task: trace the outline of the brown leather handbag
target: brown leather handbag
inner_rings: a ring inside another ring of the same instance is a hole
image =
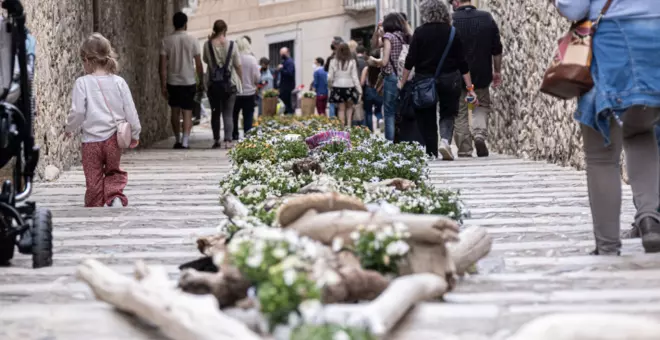
[[[591,21],[587,19],[574,23],[567,34],[558,41],[558,47],[551,63],[545,73],[542,85],[540,91],[557,98],[566,100],[575,98],[580,96],[591,90],[594,85],[590,70],[592,59],[592,41],[593,35],[600,21],[607,12],[611,5],[613,0],[608,0],[595,21]]]

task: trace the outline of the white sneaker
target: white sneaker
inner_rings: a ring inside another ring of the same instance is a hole
[[[114,208],[121,208],[123,207],[123,203],[119,197],[115,197],[110,204],[109,207]]]
[[[454,157],[450,146],[447,140],[443,139],[440,141],[439,148],[439,152],[442,157],[443,160],[448,160],[450,161],[454,160]]]

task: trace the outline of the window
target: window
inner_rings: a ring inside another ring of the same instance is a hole
[[[285,47],[289,48],[290,56],[295,56],[294,45],[294,40],[289,40],[287,41],[273,43],[269,44],[269,56],[270,64],[271,68],[277,69],[277,66],[282,62],[279,52],[281,48]]]
[[[370,50],[370,41],[375,29],[375,24],[370,26],[363,27],[352,29],[350,32],[350,36],[351,40],[355,40],[358,44],[364,46],[369,54]]]

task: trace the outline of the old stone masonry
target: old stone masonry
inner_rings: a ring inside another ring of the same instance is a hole
[[[502,339],[532,318],[552,312],[617,312],[660,315],[660,293],[657,288],[660,277],[660,256],[644,255],[638,240],[624,241],[624,254],[620,257],[596,257],[587,255],[593,244],[584,172],[543,163],[495,155],[487,159],[472,159],[431,163],[432,182],[438,186],[459,189],[472,215],[464,224],[486,227],[495,241],[491,254],[479,263],[479,274],[464,278],[455,291],[445,296],[445,302],[428,302],[413,308],[393,335],[393,339],[435,339],[444,334],[458,335],[460,339]],[[132,152],[125,156],[124,165],[130,175],[128,191],[130,209],[86,209],[82,207],[84,178],[80,167],[65,173],[54,183],[38,183],[34,199],[53,210],[55,229],[55,257],[53,267],[36,270],[31,269],[29,258],[18,254],[13,267],[0,269],[0,339],[161,339],[161,335],[144,325],[135,325],[133,319],[112,311],[111,307],[96,301],[85,284],[78,282],[74,276],[76,266],[84,259],[96,258],[118,272],[129,274],[134,261],[142,259],[151,264],[164,264],[174,282],[178,275],[177,264],[199,257],[194,245],[196,237],[214,233],[219,220],[223,218],[218,201],[218,182],[230,165],[225,152],[202,149],[210,137],[207,130],[198,130],[190,152],[174,153],[169,150],[171,140],[148,150]],[[629,189],[625,188],[622,226],[631,222],[634,211]]]

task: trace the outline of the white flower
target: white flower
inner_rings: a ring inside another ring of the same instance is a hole
[[[256,253],[258,254],[253,254],[249,257],[247,258],[246,262],[247,266],[251,267],[252,268],[256,268],[260,266],[263,260],[263,254],[261,253]]]
[[[390,243],[386,248],[386,253],[391,256],[401,256],[406,254],[409,250],[409,245],[405,242],[400,240]]]
[[[213,264],[217,266],[217,267],[221,267],[221,266],[224,262],[225,256],[225,252],[223,251],[221,252],[219,252],[213,255]]]
[[[272,251],[272,255],[277,259],[281,259],[283,258],[287,255],[287,251],[284,249],[280,247],[277,248]]]
[[[358,241],[360,237],[360,233],[358,231],[354,231],[350,233],[350,238],[354,241]]]
[[[342,330],[338,330],[333,336],[332,340],[351,340],[350,336],[344,331]]]
[[[286,285],[289,286],[293,285],[297,277],[297,274],[295,270],[291,269],[288,269],[284,271],[283,275],[283,279]]]
[[[323,307],[320,301],[315,299],[313,300],[308,300],[302,301],[298,307],[299,310],[305,323],[314,323],[313,321],[319,317]]]
[[[343,239],[338,237],[333,238],[332,249],[334,252],[338,252],[342,249],[343,245]]]
[[[288,324],[291,328],[295,328],[301,324],[301,319],[297,312],[290,312],[288,316]]]
[[[387,236],[393,236],[394,234],[394,228],[393,230],[392,226],[387,226],[383,229],[383,233]]]
[[[383,232],[379,232],[375,234],[375,239],[382,242],[383,240],[384,242],[387,237],[387,235]]]

